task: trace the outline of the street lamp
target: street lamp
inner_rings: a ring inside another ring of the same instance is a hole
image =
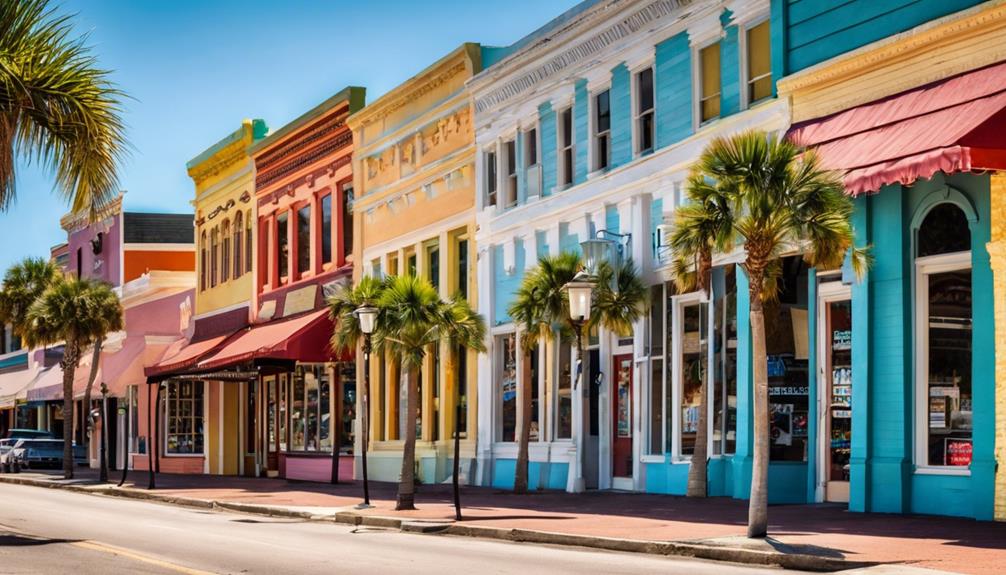
[[[581,375],[581,368],[583,361],[582,333],[584,324],[590,319],[592,304],[592,296],[595,283],[592,277],[585,271],[581,271],[563,287],[568,294],[570,319],[575,328],[578,357],[578,367],[576,378],[573,383],[574,390],[577,386]]]
[[[364,356],[364,382],[362,398],[363,406],[361,438],[362,448],[361,458],[364,490],[364,502],[358,508],[371,508],[370,501],[367,462],[367,452],[369,440],[369,396],[371,337],[376,326],[378,311],[376,307],[365,305],[356,309],[354,313],[359,323],[360,329],[364,336],[363,350]]]

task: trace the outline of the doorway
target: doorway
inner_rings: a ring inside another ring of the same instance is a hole
[[[269,477],[275,477],[279,475],[279,456],[281,436],[280,425],[281,418],[280,411],[280,388],[276,376],[267,376],[262,379],[265,386],[266,400],[266,412],[265,416],[266,426],[265,475]]]
[[[821,383],[819,389],[820,453],[818,470],[819,482],[818,499],[829,502],[848,503],[851,447],[852,407],[852,313],[850,288],[839,281],[824,281],[819,286],[818,339],[821,359],[819,373]]]
[[[633,474],[632,416],[633,376],[633,367],[632,354],[621,354],[613,357],[613,369],[612,404],[613,412],[612,469],[614,478],[632,478]],[[617,488],[619,482],[614,481],[613,486]]]

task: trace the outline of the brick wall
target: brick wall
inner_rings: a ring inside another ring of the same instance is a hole
[[[995,458],[999,465],[995,480],[995,500],[994,515],[997,520],[1006,521],[1006,173],[996,173],[991,178],[991,241],[988,246],[994,278],[995,324],[995,370],[996,374],[995,405]]]

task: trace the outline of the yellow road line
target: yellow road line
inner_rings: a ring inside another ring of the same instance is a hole
[[[187,575],[215,575],[214,573],[186,567],[144,555],[122,548],[92,541],[82,541],[70,543],[75,547],[117,555],[164,568],[173,571]]]

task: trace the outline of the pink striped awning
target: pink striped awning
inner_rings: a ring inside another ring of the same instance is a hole
[[[825,167],[843,172],[847,192],[852,195],[876,192],[884,185],[896,183],[909,184],[920,178],[928,178],[940,171],[950,173],[986,169],[1006,169],[1006,61],[994,65],[946,79],[825,117],[797,124],[790,129],[788,137],[798,145],[815,148]]]

